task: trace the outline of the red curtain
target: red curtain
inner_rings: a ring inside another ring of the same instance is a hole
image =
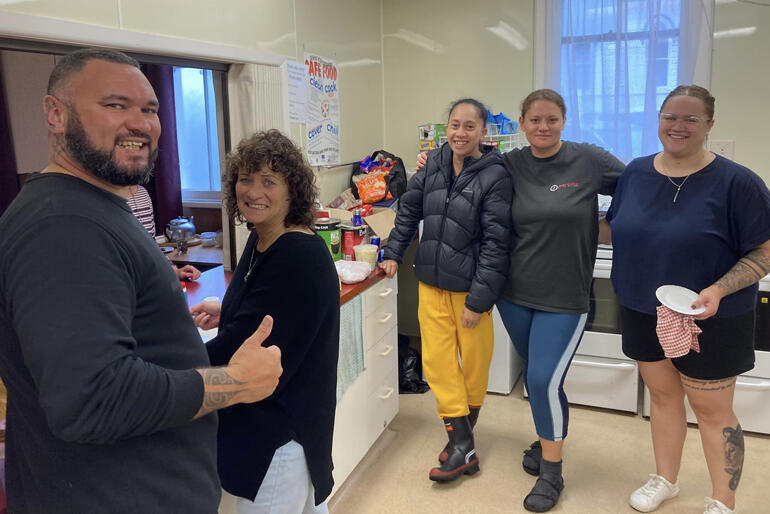
[[[175,112],[173,67],[165,65],[143,64],[142,69],[154,89],[160,105],[159,114],[162,130],[159,142],[159,151],[152,180],[146,186],[155,206],[155,222],[158,234],[162,234],[166,225],[170,220],[183,214],[182,207],[181,181],[178,152]]]

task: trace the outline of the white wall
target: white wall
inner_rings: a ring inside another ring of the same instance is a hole
[[[767,126],[770,121],[770,69],[770,6],[762,6],[727,0],[716,0],[715,35],[712,66],[712,93],[716,99],[715,124],[710,137],[714,140],[733,140],[735,144],[734,160],[748,167],[760,175],[770,185],[770,131]],[[727,35],[725,31],[734,31],[742,28],[744,34]]]
[[[534,0],[491,0],[471,4],[458,0],[232,0],[215,3],[207,0],[68,0],[38,0],[34,2],[0,3],[0,10],[80,22],[129,31],[186,38],[269,52],[301,61],[305,49],[341,62],[341,148],[343,161],[354,160],[383,145],[404,158],[407,165],[413,163],[417,142],[416,128],[418,124],[443,121],[449,101],[470,94],[515,118],[520,100],[532,89],[532,40]],[[765,54],[770,45],[770,8],[729,0],[717,0],[715,20],[716,34],[728,30],[755,26],[753,34],[718,38],[714,41],[712,91],[717,99],[716,123],[711,138],[735,140],[735,160],[752,168],[770,183],[770,177],[765,150],[770,98],[765,92],[770,81],[770,65]],[[520,34],[526,48],[518,49],[501,40],[487,29],[504,22]],[[340,187],[343,172],[322,172],[322,181]],[[301,127],[294,127],[293,134],[298,141],[302,137]],[[383,60],[385,76],[383,86],[380,64]]]
[[[533,89],[533,0],[493,0],[471,3],[464,0],[383,0],[384,13],[385,103],[385,144],[390,151],[402,157],[408,168],[414,164],[418,147],[418,126],[427,123],[446,123],[448,104],[459,98],[469,96],[485,102],[496,113],[503,111],[512,119],[518,119],[519,102]],[[503,24],[519,35],[518,47],[505,41],[489,30]]]

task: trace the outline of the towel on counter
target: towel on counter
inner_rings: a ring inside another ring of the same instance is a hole
[[[362,299],[362,295],[358,295],[353,299],[340,307],[340,343],[337,373],[337,383],[336,396],[338,403],[349,386],[353,384],[364,369],[364,365]]]
[[[665,306],[662,305],[657,307],[657,325],[656,330],[660,344],[664,350],[665,357],[674,358],[684,356],[692,350],[699,353],[700,349],[698,340],[698,336],[702,331],[695,323],[694,319],[691,315],[687,315],[676,312]]]

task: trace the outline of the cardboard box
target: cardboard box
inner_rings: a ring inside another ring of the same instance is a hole
[[[419,131],[419,141],[432,141],[437,142],[441,139],[446,137],[446,124],[427,124],[425,125],[421,125],[418,127]]]
[[[373,207],[373,214],[363,218],[364,223],[370,228],[373,233],[381,239],[381,243],[385,244],[390,233],[394,226],[396,212],[389,208]],[[331,218],[339,219],[344,224],[350,224],[352,221],[352,212],[340,209],[328,208]]]
[[[390,233],[394,226],[395,222],[396,212],[389,208],[381,208],[375,207],[372,214],[363,218],[363,220],[381,240],[382,245],[386,243]]]

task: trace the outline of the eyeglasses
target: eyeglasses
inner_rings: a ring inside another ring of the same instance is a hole
[[[682,121],[686,127],[695,128],[699,123],[710,121],[710,119],[691,115],[679,117],[675,114],[660,112],[659,117],[661,124],[670,126],[675,124],[680,121]]]

